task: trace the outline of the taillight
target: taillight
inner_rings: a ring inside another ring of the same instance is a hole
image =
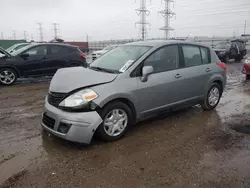
[[[86,58],[86,54],[85,53],[81,53],[80,56]]]
[[[222,69],[226,70],[226,64],[222,62],[217,62],[216,64],[222,68]]]

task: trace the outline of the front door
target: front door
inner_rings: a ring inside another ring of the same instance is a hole
[[[22,65],[22,69],[24,74],[29,76],[40,75],[48,75],[50,67],[49,62],[47,58],[47,49],[46,45],[40,45],[31,48],[25,51],[21,54],[19,55],[24,59],[24,63]],[[23,54],[27,54],[29,56],[23,56]]]
[[[162,110],[174,103],[178,100],[178,92],[180,89],[182,77],[178,73],[179,59],[179,49],[177,45],[169,45],[159,49],[152,54],[143,62],[143,66],[153,66],[154,71],[148,78],[146,82],[141,81],[140,77],[138,77],[138,89],[136,92],[137,100],[139,101],[140,111],[140,115],[146,115],[158,111]]]

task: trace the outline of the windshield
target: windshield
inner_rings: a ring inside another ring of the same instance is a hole
[[[130,46],[124,45],[126,46],[121,46],[114,49],[97,59],[91,64],[90,68],[96,68],[103,69],[115,72],[123,72],[134,62],[138,59],[150,49],[152,47],[146,46]]]
[[[215,48],[220,49],[227,49],[231,47],[231,43],[220,43],[216,45]]]
[[[116,47],[114,46],[108,46],[103,49],[104,50],[111,50]]]
[[[30,44],[28,45],[23,47],[18,50],[15,51],[11,53],[13,56],[19,55],[21,53],[25,51],[31,47],[35,45],[32,44]]]

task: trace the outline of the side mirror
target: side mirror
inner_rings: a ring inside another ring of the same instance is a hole
[[[142,75],[141,80],[142,82],[146,82],[148,80],[148,76],[152,73],[153,73],[154,70],[152,66],[144,66],[142,70]]]
[[[21,57],[25,59],[27,59],[29,56],[29,54],[25,53],[20,55],[22,56]]]

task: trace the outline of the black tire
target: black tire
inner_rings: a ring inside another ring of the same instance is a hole
[[[237,55],[236,59],[235,57],[235,61],[236,61],[240,62],[243,58],[241,54],[239,55]]]
[[[217,83],[212,83],[211,86],[210,86],[205,98],[203,102],[203,104],[201,104],[201,105],[204,111],[205,110],[211,110],[215,108],[216,108],[220,101],[222,93],[222,89],[220,85]],[[210,105],[208,99],[209,101],[209,95],[210,91],[214,88],[218,88],[219,92],[219,98],[216,104],[212,106]]]
[[[11,68],[3,68],[1,69],[0,70],[0,76],[2,72],[7,71],[13,74],[14,78],[13,81],[12,81],[9,83],[4,82],[0,77],[0,84],[3,85],[7,85],[5,86],[12,85],[16,82],[18,76],[15,70]]]
[[[229,63],[230,59],[228,55],[225,56],[223,61],[225,62],[223,63]]]
[[[102,140],[107,142],[114,141],[118,140],[119,139],[126,133],[128,129],[133,123],[133,115],[131,110],[127,105],[122,102],[118,101],[116,101],[106,105],[103,109],[101,109],[99,113],[103,120],[104,121],[105,117],[113,110],[118,109],[123,110],[126,114],[128,119],[127,124],[127,125],[122,133],[116,136],[112,136],[108,135],[104,129],[105,129],[104,124],[104,122],[101,124],[96,131],[96,135]]]
[[[246,79],[249,80],[250,80],[250,75],[246,75]]]

